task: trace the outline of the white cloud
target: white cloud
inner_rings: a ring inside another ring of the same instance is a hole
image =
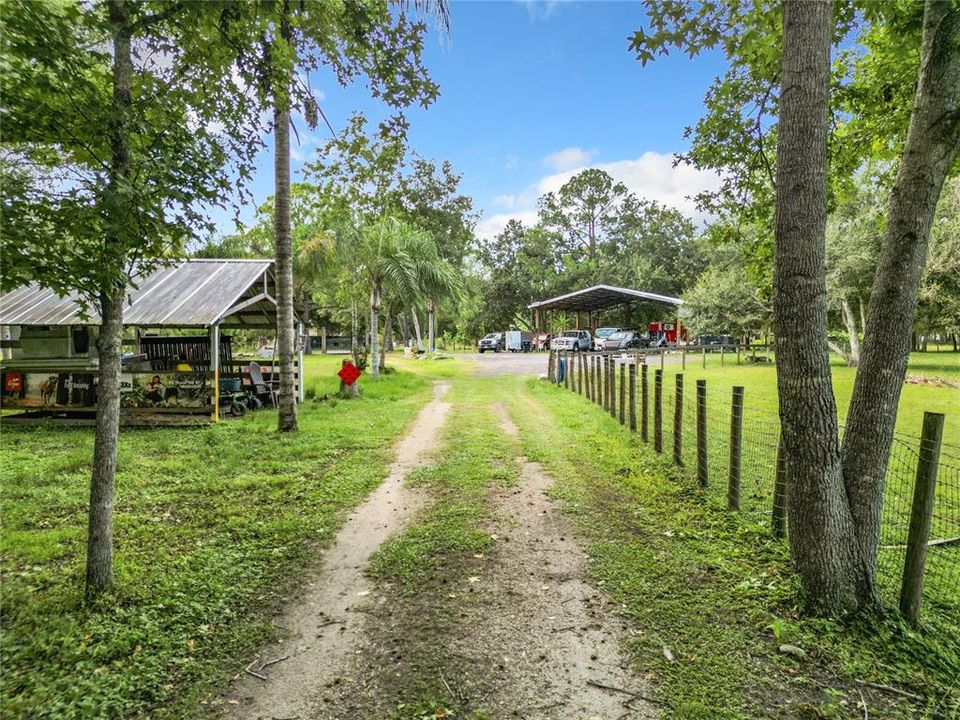
[[[595,152],[596,151],[587,151],[577,147],[569,147],[548,155],[545,157],[543,162],[544,166],[556,171],[565,171],[574,168],[582,167],[588,164]]]
[[[617,181],[621,182],[632,192],[642,199],[654,200],[660,203],[677,209],[698,222],[705,220],[706,216],[699,212],[692,197],[700,192],[719,188],[721,180],[716,174],[706,171],[702,171],[685,164],[674,165],[674,155],[649,151],[637,158],[598,164],[591,166],[606,171]],[[537,195],[558,191],[563,184],[589,166],[584,165],[543,177],[537,184]]]
[[[510,220],[519,220],[526,226],[531,226],[535,224],[537,220],[537,214],[536,210],[526,210],[512,213],[501,213],[492,215],[480,221],[475,228],[475,232],[478,237],[484,240],[491,239],[502,231]]]
[[[496,196],[493,201],[494,206],[508,208],[511,212],[495,214],[479,223],[476,230],[478,237],[488,239],[500,232],[509,220],[515,218],[531,225],[537,221],[536,202],[539,197],[548,192],[556,192],[570,179],[582,170],[592,167],[604,170],[640,198],[654,201],[679,210],[699,224],[705,222],[709,217],[697,209],[693,197],[702,191],[717,189],[721,181],[717,174],[698,170],[686,164],[674,165],[672,154],[647,151],[637,158],[590,165],[587,161],[547,175],[517,194]],[[555,167],[548,159],[580,148],[569,148],[548,156],[544,164]]]
[[[562,0],[518,0],[526,7],[531,20],[545,20],[550,18]]]

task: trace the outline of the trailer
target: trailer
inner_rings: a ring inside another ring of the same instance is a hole
[[[506,331],[506,349],[511,352],[530,352],[532,348],[533,338],[533,333],[528,331]]]

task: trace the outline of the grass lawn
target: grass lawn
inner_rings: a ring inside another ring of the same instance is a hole
[[[265,410],[209,427],[121,431],[115,513],[116,591],[91,608],[82,604],[86,517],[93,429],[4,427],[0,475],[2,486],[2,647],[5,666],[0,716],[33,718],[180,717],[195,715],[197,703],[230,672],[243,665],[276,630],[270,623],[272,612],[309,569],[316,549],[332,540],[346,509],[355,505],[383,479],[394,440],[432,394],[426,374],[452,374],[453,363],[406,363],[411,371],[386,375],[382,383],[363,382],[360,401],[301,404],[299,434],[277,435],[275,411]],[[335,392],[340,357],[307,356],[307,393]]]
[[[525,454],[543,463],[558,481],[555,494],[576,521],[587,540],[592,579],[620,604],[636,628],[633,650],[638,664],[656,684],[658,695],[666,702],[665,717],[686,719],[767,717],[794,718],[948,718],[960,714],[960,631],[957,621],[935,612],[927,615],[923,632],[915,631],[896,619],[844,624],[801,617],[796,607],[798,585],[790,570],[786,544],[773,540],[768,528],[722,508],[714,499],[698,492],[688,474],[681,474],[608,414],[561,389],[543,382],[530,381],[504,391],[520,428]],[[856,681],[894,685],[925,699],[917,703],[905,703],[902,697]],[[781,644],[796,644],[807,654],[803,660],[778,651]],[[662,651],[671,648],[673,662]]]

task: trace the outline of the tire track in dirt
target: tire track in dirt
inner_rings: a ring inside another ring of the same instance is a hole
[[[539,464],[518,456],[521,467],[520,485],[504,492],[499,501],[500,533],[509,537],[508,547],[502,547],[497,562],[482,579],[494,597],[489,599],[495,610],[484,624],[487,636],[496,635],[517,666],[510,683],[502,687],[501,697],[491,699],[493,705],[505,708],[512,704],[521,717],[563,720],[602,718],[655,718],[658,714],[645,682],[633,672],[622,646],[627,627],[614,606],[584,581],[587,558],[571,535],[572,529],[545,494],[554,482]],[[502,404],[495,405],[502,429],[511,438],[519,438],[519,431]]]
[[[349,515],[334,544],[326,553],[323,569],[303,588],[303,592],[274,623],[286,631],[287,637],[261,651],[260,660],[251,667],[254,673],[263,661],[287,657],[259,671],[265,680],[241,671],[219,701],[223,716],[240,720],[269,720],[275,718],[306,718],[316,696],[328,685],[335,682],[356,651],[363,629],[365,599],[372,591],[373,583],[362,574],[371,554],[391,536],[401,530],[422,506],[425,499],[423,495],[403,485],[404,478],[425,461],[451,407],[443,398],[449,388],[449,383],[435,383],[433,400],[421,410],[408,433],[396,446],[396,455],[387,477],[369,497]]]

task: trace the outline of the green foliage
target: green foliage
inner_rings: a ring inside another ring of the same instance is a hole
[[[198,716],[197,702],[226,679],[224,668],[242,667],[263,643],[274,636],[273,611],[315,561],[314,548],[330,543],[343,517],[342,510],[354,506],[384,478],[392,441],[431,395],[427,383],[417,375],[396,372],[380,383],[365,385],[361,398],[344,403],[310,403],[299,408],[299,434],[275,434],[276,412],[265,410],[207,428],[131,430],[120,435],[116,516],[118,590],[91,608],[82,604],[81,587],[92,430],[5,427],[0,476],[3,487],[3,652],[6,663],[0,712],[4,717],[71,718],[139,717],[174,718]],[[339,358],[308,356],[306,382],[317,396],[337,391]]]
[[[4,41],[0,57],[4,106],[3,156],[0,160],[3,286],[9,288],[35,279],[59,292],[79,291],[85,300],[96,300],[103,289],[126,285],[157,262],[180,255],[188,241],[211,229],[203,206],[224,204],[248,173],[258,142],[242,131],[251,124],[252,109],[242,93],[208,93],[209,86],[231,87],[230,59],[215,42],[217,15],[214,5],[147,2],[129,6],[132,14],[122,32],[129,33],[136,48],[130,107],[117,104],[112,87],[111,23],[106,2],[14,2],[6,2],[0,20]],[[119,148],[129,152],[129,173],[117,174]]]
[[[688,328],[693,335],[730,335],[738,338],[758,335],[769,323],[769,307],[764,304],[743,268],[737,264],[724,267],[716,265],[710,267],[701,274],[692,288],[685,293],[684,315]]]

